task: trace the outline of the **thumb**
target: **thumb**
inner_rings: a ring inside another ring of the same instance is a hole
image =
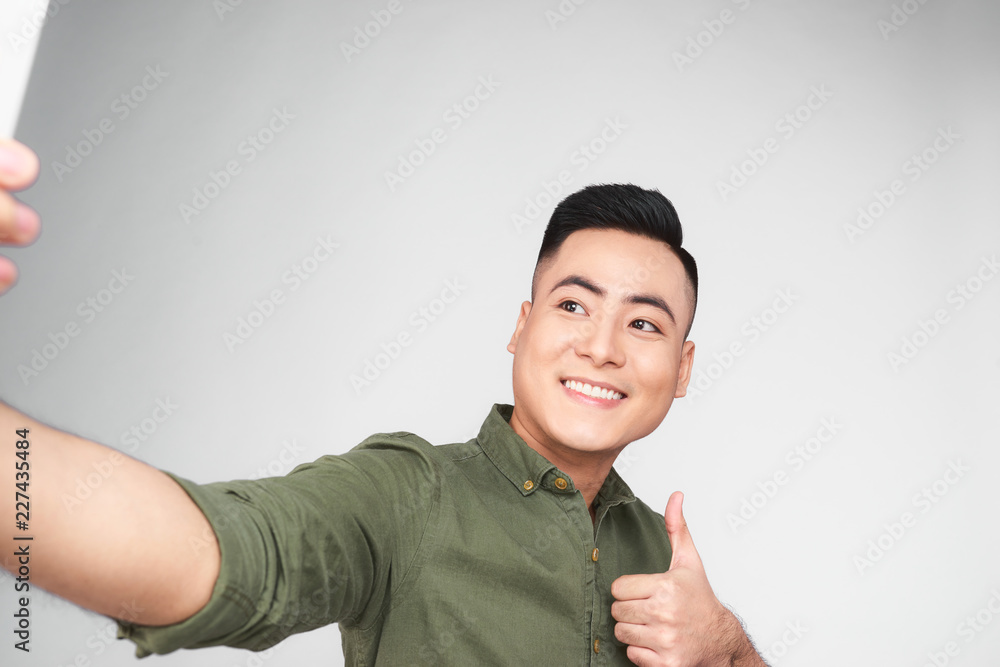
[[[691,567],[701,569],[702,565],[700,557],[697,551],[683,515],[682,505],[684,497],[683,492],[675,491],[669,498],[665,511],[665,524],[672,551],[670,566],[670,570],[680,567]]]

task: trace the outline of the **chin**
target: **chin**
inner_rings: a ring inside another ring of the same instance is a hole
[[[620,446],[620,438],[610,437],[602,438],[596,437],[593,430],[587,429],[577,431],[573,430],[569,431],[561,431],[556,433],[556,438],[559,443],[568,448],[576,451],[585,452],[594,452],[611,450]]]

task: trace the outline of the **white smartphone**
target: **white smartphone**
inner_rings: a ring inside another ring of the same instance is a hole
[[[7,137],[13,136],[27,86],[38,42],[47,14],[50,10],[46,0],[3,0],[0,4],[0,136]],[[54,0],[53,4],[58,5],[61,0]]]

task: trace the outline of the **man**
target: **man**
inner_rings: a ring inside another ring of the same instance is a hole
[[[437,447],[410,433],[375,434],[345,455],[323,457],[280,478],[199,485],[159,471],[93,442],[61,433],[0,404],[0,434],[28,431],[7,451],[31,463],[33,543],[48,546],[33,557],[32,581],[76,603],[119,619],[120,634],[136,642],[139,655],[221,644],[261,650],[292,634],[338,621],[348,664],[517,664],[764,665],[736,618],[715,598],[684,520],[681,493],[671,495],[664,518],[636,499],[611,466],[625,446],[655,430],[690,379],[695,346],[688,338],[697,300],[697,265],[681,244],[681,227],[671,203],[657,192],[628,185],[590,186],[561,202],[547,227],[532,282],[531,300],[523,302],[508,349],[513,355],[514,406],[494,404],[476,439]],[[72,517],[57,500],[80,473],[113,458],[116,471]],[[0,146],[0,184],[5,189],[25,187],[36,177],[38,161],[23,146]],[[37,232],[37,216],[1,192],[0,237],[13,244],[29,243]],[[0,265],[0,281],[12,281],[13,268]]]

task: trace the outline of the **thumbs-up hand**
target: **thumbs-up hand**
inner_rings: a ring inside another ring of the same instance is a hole
[[[737,618],[718,601],[709,583],[700,557],[695,547],[682,512],[683,494],[675,491],[669,498],[665,513],[665,523],[672,550],[671,562],[667,573],[624,575],[613,582],[611,591],[616,600],[610,609],[616,621],[615,636],[628,646],[626,656],[639,667],[665,666],[674,667],[715,666],[767,666],[753,648]]]

